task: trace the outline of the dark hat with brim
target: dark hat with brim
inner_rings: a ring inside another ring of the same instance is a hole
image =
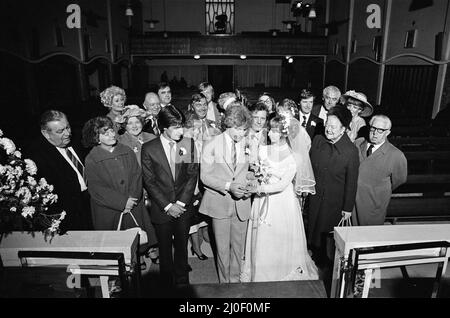
[[[359,101],[363,104],[363,108],[361,112],[360,111],[359,116],[363,117],[367,117],[373,114],[373,107],[367,100],[367,98],[365,94],[351,90],[352,91],[348,91],[341,97],[344,104],[345,103],[346,103],[349,97],[350,97]]]
[[[341,105],[335,105],[337,106],[331,108],[328,112],[327,116],[329,116],[333,115],[337,117],[343,126],[349,129],[350,123],[352,119],[352,115],[350,111],[345,107]]]

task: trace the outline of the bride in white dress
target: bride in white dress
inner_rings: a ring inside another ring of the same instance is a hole
[[[308,253],[301,208],[298,200],[297,193],[314,193],[314,178],[308,153],[310,145],[310,139],[303,127],[297,129],[294,139],[289,132],[285,131],[286,124],[285,117],[277,116],[270,121],[270,128],[269,136],[272,144],[268,146],[261,146],[258,153],[260,162],[264,162],[268,167],[269,173],[265,175],[271,177],[253,190],[256,194],[252,207],[252,215],[249,221],[245,247],[245,255],[241,275],[241,282],[285,281],[292,280],[318,280],[317,268]],[[294,152],[290,146],[295,145]]]

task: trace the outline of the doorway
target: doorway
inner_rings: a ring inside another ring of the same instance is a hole
[[[223,92],[228,92],[233,91],[233,65],[208,65],[208,80],[214,88],[216,98]]]

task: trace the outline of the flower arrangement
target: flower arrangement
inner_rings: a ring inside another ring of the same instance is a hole
[[[60,231],[60,225],[66,214],[64,210],[59,214],[48,214],[51,210],[51,205],[55,203],[59,197],[53,193],[54,187],[43,178],[36,180],[37,168],[35,163],[29,159],[22,159],[22,154],[16,147],[13,141],[3,136],[3,132],[0,129],[0,149],[3,149],[5,153],[1,153],[0,172],[0,233],[7,233],[16,230],[26,230],[31,231],[42,230],[47,235],[54,235]]]

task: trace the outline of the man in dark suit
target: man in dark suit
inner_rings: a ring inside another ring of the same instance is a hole
[[[144,144],[142,150],[142,163],[144,184],[151,200],[150,213],[151,219],[154,224],[159,245],[160,261],[160,271],[163,282],[169,286],[173,284],[189,284],[187,247],[191,218],[193,213],[192,204],[196,184],[199,173],[199,165],[193,140],[189,138],[182,138],[184,120],[180,113],[170,107],[166,107],[160,110],[158,118],[158,124],[162,132],[161,136]],[[172,257],[172,245],[174,249],[174,257]]]
[[[315,115],[311,113],[314,103],[315,97],[311,91],[307,89],[303,89],[300,94],[299,111],[299,120],[301,124],[306,130],[310,137],[312,141],[316,135],[324,133],[324,123],[322,119]]]
[[[162,82],[158,84],[158,96],[160,100],[161,109],[167,107],[171,108],[177,112],[179,112],[183,119],[184,121],[184,113],[174,105],[172,103],[171,105],[172,97],[172,93],[171,88],[168,83],[164,82]]]
[[[79,147],[70,142],[72,134],[70,125],[65,114],[56,110],[49,110],[42,114],[40,121],[41,135],[30,146],[27,151],[30,159],[34,160],[38,168],[38,176],[46,179],[48,183],[54,185],[54,192],[59,196],[55,206],[58,211],[66,210],[66,218],[61,222],[61,228],[63,231],[72,230],[88,230],[92,229],[92,225],[88,191],[86,182],[84,178],[84,154]]]
[[[332,108],[336,106],[339,101],[341,96],[341,92],[340,91],[337,87],[333,86],[328,86],[323,89],[323,105],[321,104],[314,105],[313,109],[312,110],[312,114],[322,119],[325,124],[327,117],[327,115],[328,111]]]
[[[158,115],[161,109],[160,100],[157,94],[153,93],[154,92],[150,92],[146,94],[143,104],[144,107],[150,114],[148,118],[146,118],[146,122],[143,128],[143,131],[153,134],[156,136],[160,136],[160,130],[157,123]]]

